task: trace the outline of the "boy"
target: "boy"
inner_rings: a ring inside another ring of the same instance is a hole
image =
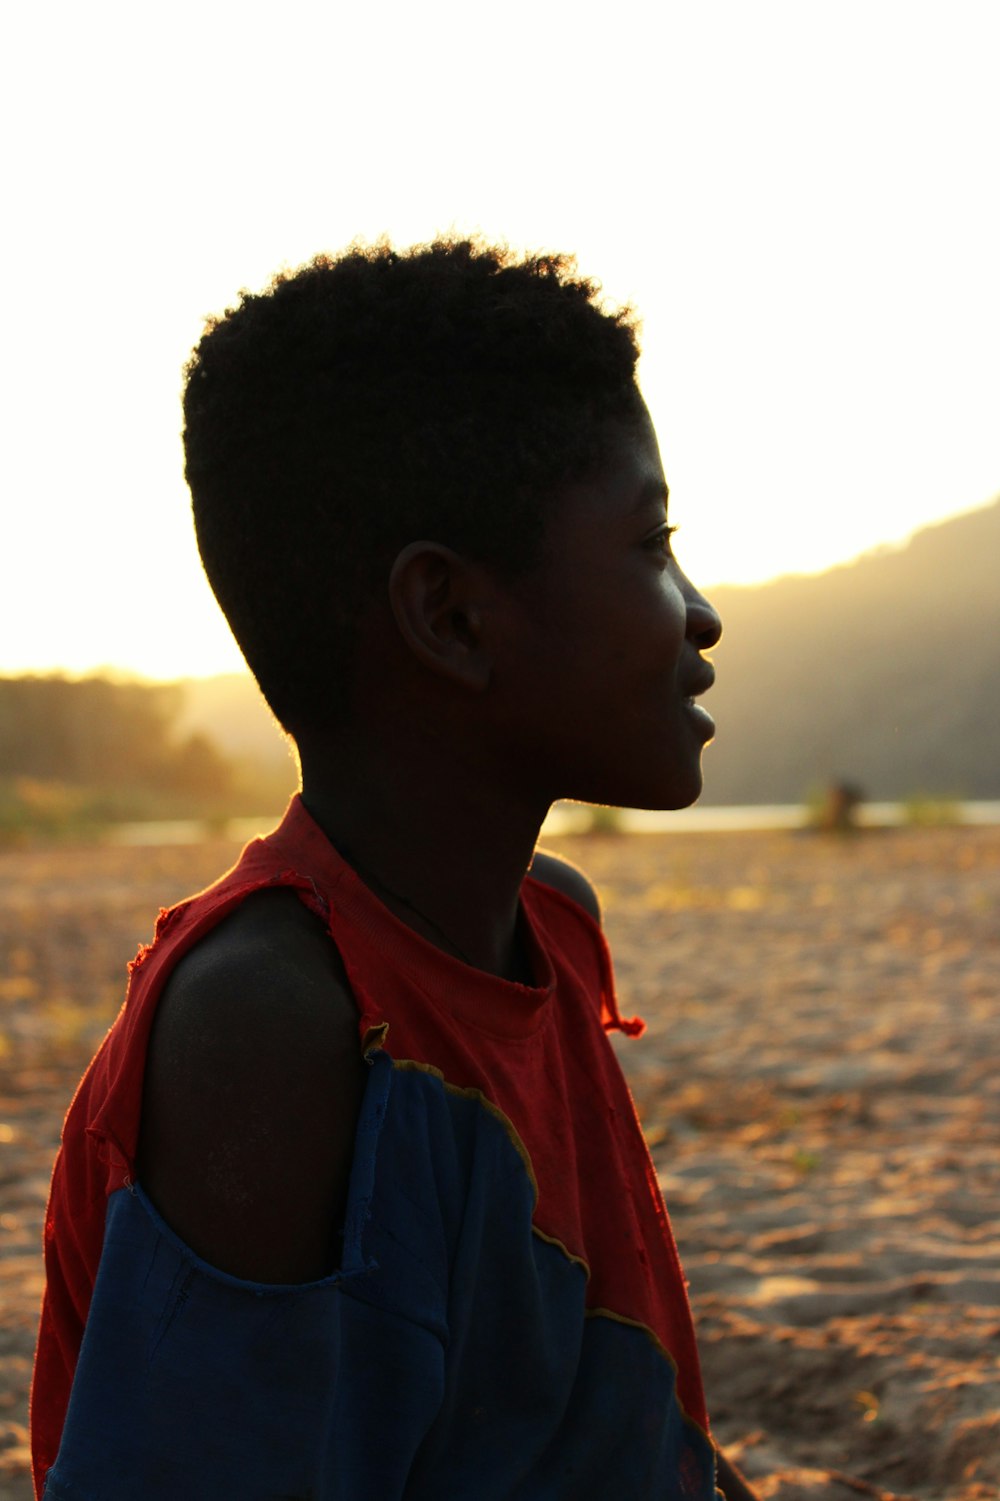
[[[68,1114],[45,1230],[48,1279],[32,1394],[36,1484],[49,1499],[353,1498],[711,1498],[716,1477],[684,1284],[654,1175],[606,1030],[641,1031],[619,1016],[596,895],[579,871],[534,849],[541,821],[555,797],[643,807],[684,807],[701,791],[700,754],[714,727],[694,698],[709,686],[720,621],[673,561],[656,437],[635,384],[636,336],[626,313],[607,314],[562,257],[523,260],[471,242],[443,242],[399,254],[382,245],[311,263],[210,325],[190,363],[185,399],[187,471],[204,568],[265,696],[299,750],[303,785],[275,834],[254,842],[216,886],[160,916],[154,943],[133,964],[127,1001]],[[720,1456],[717,1483],[729,1501],[750,1494]]]

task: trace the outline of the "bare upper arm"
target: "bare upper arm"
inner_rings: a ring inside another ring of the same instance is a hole
[[[367,1072],[360,1054],[355,1004],[334,944],[293,893],[273,889],[253,896],[177,965],[159,1002],[147,1058],[137,1169],[141,1183],[168,1224],[197,1254],[228,1273],[259,1282],[296,1283],[321,1277],[335,1268],[358,1114]]]
[[[601,920],[601,908],[596,890],[582,870],[564,858],[536,849],[529,870],[531,876],[558,890],[578,903],[600,926]]]

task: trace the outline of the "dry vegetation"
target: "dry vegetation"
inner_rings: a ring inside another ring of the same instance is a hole
[[[766,1497],[789,1501],[896,1495],[928,1501],[985,1501],[1000,1493],[1000,938],[1000,829],[909,829],[839,839],[787,834],[590,837],[551,843],[589,870],[602,891],[624,1010],[646,1016],[647,1036],[620,1047],[664,1188],[691,1283],[715,1428]],[[212,879],[237,853],[222,841],[199,846],[137,850],[103,847],[0,852],[0,1275],[3,1287],[0,1357],[0,1497],[28,1501],[26,1397],[41,1281],[39,1239],[48,1178],[63,1111],[84,1063],[120,1004],[125,962],[148,937],[156,910]]]

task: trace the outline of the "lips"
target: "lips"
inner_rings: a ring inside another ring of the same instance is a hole
[[[683,686],[686,690],[683,706],[692,724],[696,726],[699,737],[704,743],[713,738],[715,733],[715,721],[704,706],[695,702],[697,696],[709,690],[715,681],[715,669],[711,663],[699,658],[697,671],[690,676]]]
[[[710,689],[714,683],[716,675],[714,667],[710,662],[700,660],[699,671],[690,678],[683,686],[685,701],[690,702]]]

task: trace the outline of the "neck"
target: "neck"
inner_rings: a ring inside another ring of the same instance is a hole
[[[408,744],[404,765],[398,755],[388,757],[356,744],[302,752],[303,803],[341,855],[391,912],[429,941],[476,968],[510,979],[529,980],[518,927],[519,895],[547,806],[520,806],[515,799],[497,799],[497,778],[478,775],[452,757],[442,758],[440,743],[433,746],[433,756],[422,756],[419,744]]]

